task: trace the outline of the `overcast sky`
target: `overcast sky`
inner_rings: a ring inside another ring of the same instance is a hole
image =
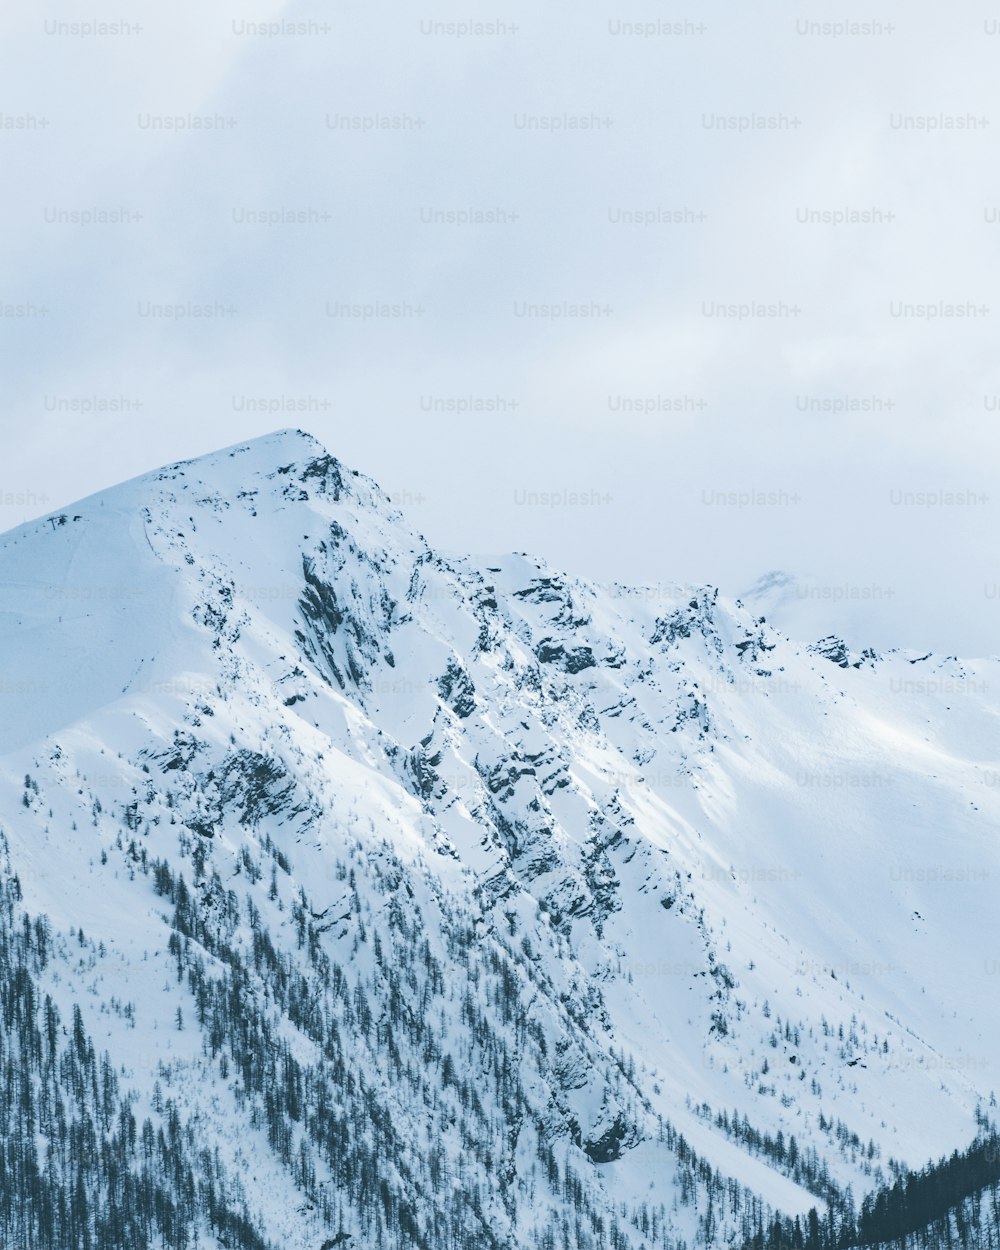
[[[982,655],[1000,653],[999,484],[1000,12],[978,3],[856,6],[698,3],[392,4],[142,3],[9,5],[0,18],[0,214],[3,422],[0,455],[0,529],[161,464],[293,424],[310,430],[339,458],[377,478],[435,546],[486,553],[526,548],[571,571],[605,580],[711,582],[736,595],[776,568],[803,580],[784,596],[861,641]]]

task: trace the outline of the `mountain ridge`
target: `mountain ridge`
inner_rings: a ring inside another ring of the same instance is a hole
[[[1000,868],[989,834],[1000,815],[995,781],[996,661],[809,650],[708,586],[646,593],[570,579],[527,555],[479,561],[436,555],[370,479],[344,467],[303,431],[285,431],[152,472],[0,536],[0,635],[8,712],[0,732],[0,820],[28,911],[105,946],[92,971],[125,993],[151,957],[172,974],[136,998],[125,1028],[100,989],[84,994],[89,1028],[154,1119],[153,1083],[186,1100],[201,1137],[241,1172],[234,1126],[259,1121],[266,1172],[254,1218],[269,1236],[304,1245],[334,1213],[352,1238],[454,1246],[489,1226],[498,1246],[558,1239],[570,1192],[580,1246],[613,1234],[623,1246],[736,1244],[773,1208],[803,1218],[820,1197],[857,1193],[970,1140],[996,1081],[988,971],[968,954],[989,926],[989,883]],[[222,1077],[219,1054],[233,1071],[242,1046],[217,999],[222,983],[254,989],[256,1045],[275,1050],[276,1073]],[[358,1122],[336,1144],[358,1167],[339,1179],[327,1130],[304,1113],[304,1089],[324,1107],[338,1094]],[[365,1098],[386,1121],[375,1129],[344,1093],[350,1064],[320,1058],[348,1039],[367,1060]],[[389,1197],[368,1197],[361,1140],[381,1140]],[[735,1110],[772,1142],[771,1155],[718,1121]],[[289,987],[313,977],[324,1006],[306,1012]],[[461,1177],[438,1228],[428,1194]],[[496,1100],[476,1109],[470,1073],[480,1072]],[[73,1004],[65,978],[47,987],[69,1020]],[[130,1065],[138,1034],[154,1062],[144,1074]],[[491,1143],[472,1151],[460,1127],[467,1122]],[[212,1098],[228,1108],[217,1131],[207,1126]],[[301,1115],[267,1095],[274,1078]],[[796,1165],[772,1147],[796,1136]],[[420,1023],[434,1001],[440,1028]],[[417,1133],[431,1106],[431,1137]]]

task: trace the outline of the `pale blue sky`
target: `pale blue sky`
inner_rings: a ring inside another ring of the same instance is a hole
[[[1000,42],[981,6],[891,5],[858,15],[883,29],[839,36],[807,25],[846,16],[819,4],[722,5],[510,4],[479,10],[457,4],[163,4],[51,4],[0,15],[0,118],[3,416],[0,529],[159,464],[292,424],[308,429],[345,461],[379,479],[434,544],[453,550],[529,549],[574,572],[617,580],[712,581],[735,595],[775,567],[828,587],[880,587],[848,611],[830,592],[817,616],[865,641],[983,654],[998,652],[998,540],[1000,94],[994,69]],[[524,492],[594,491],[602,502],[585,506],[533,507]],[[902,493],[971,490],[972,502],[914,505]],[[396,305],[403,316],[329,316],[337,305]],[[80,35],[67,22],[126,21],[143,29]],[[779,504],[719,503],[718,494],[776,491]],[[208,306],[203,318],[148,316],[155,306]],[[163,117],[217,122],[217,129],[154,130]],[[766,315],[718,317],[716,305],[768,305]],[[248,33],[252,23],[300,23],[293,33]],[[80,223],[72,213],[122,213],[130,219]],[[460,37],[446,23],[502,23]],[[860,221],[799,220],[803,215],[848,212]],[[80,412],[94,398],[119,411]]]

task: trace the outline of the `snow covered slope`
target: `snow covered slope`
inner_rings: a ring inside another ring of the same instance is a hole
[[[67,1031],[74,1013],[154,1129],[174,1114],[187,1128],[192,1160],[212,1152],[263,1239],[286,1246],[738,1246],[774,1208],[799,1218],[856,1200],[899,1169],[969,1144],[998,1082],[1000,1007],[995,897],[1000,875],[1000,661],[852,650],[836,638],[795,642],[708,587],[603,587],[569,579],[525,554],[481,562],[435,554],[372,482],[339,464],[305,433],[286,431],[139,478],[0,537],[0,822],[27,915],[48,917],[53,949],[35,973]],[[226,1243],[207,1219],[192,1217],[206,1245]]]

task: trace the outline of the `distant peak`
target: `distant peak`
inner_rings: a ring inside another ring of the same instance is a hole
[[[796,576],[782,570],[770,570],[759,577],[755,583],[739,596],[744,600],[751,600],[760,598],[776,592],[787,592],[793,590],[797,582]]]

